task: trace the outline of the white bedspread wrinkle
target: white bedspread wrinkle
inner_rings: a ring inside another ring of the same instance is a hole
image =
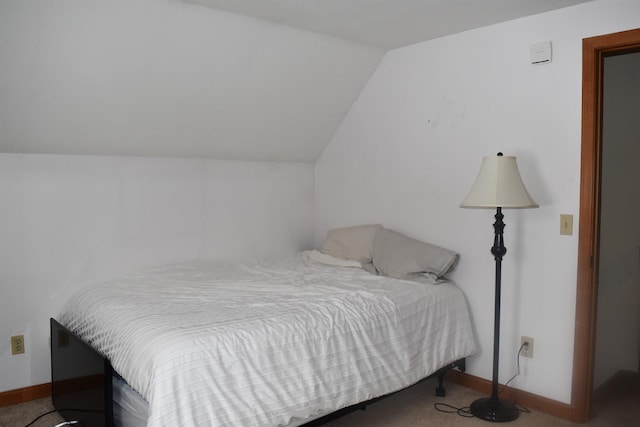
[[[148,426],[282,426],[335,410],[407,387],[449,363],[472,354],[475,348],[466,302],[459,288],[451,283],[431,285],[393,279],[372,275],[359,268],[342,268],[314,263],[303,253],[294,259],[258,261],[243,263],[200,262],[171,266],[83,290],[69,300],[60,317],[60,322],[109,359],[115,370],[149,402]]]

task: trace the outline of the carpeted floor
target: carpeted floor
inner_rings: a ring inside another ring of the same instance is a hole
[[[0,427],[24,427],[34,420],[38,416],[53,410],[50,398],[46,398],[6,407],[0,408]],[[51,427],[65,420],[56,413],[44,416],[32,425],[35,427]]]
[[[447,388],[447,397],[435,397],[435,380],[428,380],[369,406],[365,410],[352,413],[326,424],[327,427],[351,427],[356,426],[379,427],[403,427],[426,426],[461,427],[487,426],[491,424],[475,418],[465,418],[454,413],[445,413],[437,411],[434,407],[434,403],[443,403],[457,407],[466,407],[474,400],[482,396],[475,391],[449,382],[445,384]],[[604,392],[594,394],[594,417],[583,426],[594,427],[630,427],[640,425],[640,388],[637,374],[621,376],[616,382],[610,382]],[[45,412],[52,410],[50,399],[43,399],[0,409],[0,427],[23,427]],[[533,411],[529,413],[521,413],[520,417],[508,425],[523,427],[577,427],[582,425],[573,423]],[[33,427],[52,427],[64,420],[54,413],[43,417],[34,423]]]

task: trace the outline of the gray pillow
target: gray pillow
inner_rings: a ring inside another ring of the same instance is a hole
[[[382,225],[378,224],[373,224],[369,225],[363,225],[351,227],[333,229],[328,232],[326,240],[322,248],[322,252],[329,255],[340,258],[365,262],[371,262],[372,258],[374,237],[378,231],[383,229]]]
[[[439,279],[449,272],[453,270],[459,259],[459,255],[453,251],[413,239],[388,229],[384,229],[375,234],[373,249],[373,263],[380,274],[394,278],[410,280],[420,273],[428,273]]]

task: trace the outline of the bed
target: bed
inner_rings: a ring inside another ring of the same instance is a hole
[[[456,284],[441,280],[430,283],[371,274],[357,262],[307,250],[294,257],[258,260],[240,263],[203,261],[167,266],[82,290],[69,299],[59,317],[59,323],[100,355],[114,372],[115,419],[119,427],[183,425],[232,426],[297,426],[342,409],[405,388],[475,353],[475,344],[465,298]]]

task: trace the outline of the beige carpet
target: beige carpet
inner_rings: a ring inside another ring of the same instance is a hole
[[[352,426],[385,427],[437,426],[452,427],[461,427],[488,426],[492,424],[478,419],[460,417],[459,415],[439,412],[434,408],[434,403],[440,402],[459,407],[467,406],[474,400],[482,396],[477,392],[449,382],[445,384],[447,388],[447,397],[434,397],[435,380],[428,380],[369,406],[365,411],[358,411],[326,424],[327,427],[348,427]],[[583,426],[594,427],[634,427],[640,425],[640,404],[637,383],[630,385],[627,377],[626,385],[633,390],[631,397],[623,398],[621,394],[598,406],[596,416]],[[49,398],[22,404],[0,408],[0,427],[23,427],[40,415],[52,409]],[[538,412],[521,413],[519,418],[507,425],[526,427],[562,427],[571,426],[576,427],[580,425],[549,416]],[[45,416],[32,425],[35,427],[51,427],[63,421],[56,413]],[[612,390],[623,390],[614,385]]]
[[[51,401],[48,397],[47,399],[41,399],[6,407],[0,408],[0,427],[23,427],[34,420],[38,416],[53,410]],[[51,427],[65,420],[56,413],[43,416],[40,420],[33,424],[34,427]]]

